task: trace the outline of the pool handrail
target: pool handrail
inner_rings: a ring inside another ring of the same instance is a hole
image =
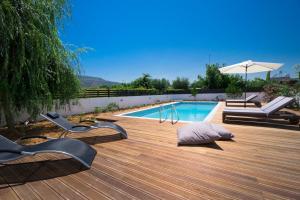
[[[177,117],[177,121],[175,122],[176,124],[179,120],[179,115],[175,106],[172,104],[171,107],[171,123],[174,124],[174,122],[173,111],[175,113]]]

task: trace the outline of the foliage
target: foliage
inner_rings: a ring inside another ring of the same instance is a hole
[[[151,76],[149,74],[145,73],[142,75],[143,76],[133,81],[132,84],[135,88],[144,88],[148,89],[152,88],[151,80]]]
[[[120,109],[117,103],[113,102],[111,103],[109,103],[106,107],[100,108],[102,107],[95,107],[94,112],[94,114],[98,114],[104,112],[112,112],[120,110]]]
[[[169,89],[167,90],[166,90],[165,94],[186,94],[190,92],[189,90],[183,89]]]
[[[191,94],[195,99],[198,93],[196,86],[194,85],[191,90]]]
[[[271,78],[271,71],[268,71],[266,75],[266,82],[270,82]]]
[[[227,80],[226,78],[226,84],[224,85],[233,85],[241,89],[242,90],[244,90],[245,86],[245,82],[241,76],[239,75],[230,75],[226,76]]]
[[[102,112],[103,110],[102,111],[101,107],[95,107],[94,112],[96,114],[98,114]]]
[[[103,111],[106,112],[111,112],[118,111],[120,109],[118,105],[119,104],[112,102],[114,103],[109,103]]]
[[[244,87],[244,82],[242,77],[238,75],[229,75],[220,73],[219,69],[220,65],[218,64],[209,64],[211,65],[206,65],[206,75],[207,76],[203,77],[199,75],[198,80],[193,83],[192,86],[196,86],[197,88],[206,89],[223,89],[227,88],[229,84],[234,85],[236,85],[236,87]]]
[[[179,89],[188,90],[189,88],[189,80],[187,78],[183,78],[177,77],[172,83],[172,87],[175,89]]]
[[[111,86],[111,89],[123,90],[134,89],[134,86],[131,84],[125,83],[123,83],[119,85],[115,85]]]
[[[298,83],[294,85],[294,96],[296,100],[296,106],[299,111],[300,107],[300,82],[298,82]],[[300,76],[300,71],[299,74]]]
[[[300,79],[300,64],[297,64],[293,67],[295,68],[296,76],[298,76],[298,79]]]
[[[199,75],[197,80],[192,83],[191,86],[194,87],[202,89],[207,89],[206,79],[204,78],[200,75]]]
[[[221,67],[219,64],[214,64],[210,65],[207,65],[206,75],[204,76],[199,75],[197,80],[190,85],[188,79],[184,78],[177,78],[171,85],[167,79],[152,79],[149,74],[144,74],[140,77],[130,83],[125,83],[118,85],[110,87],[112,92],[114,89],[119,90],[113,94],[119,96],[129,96],[146,95],[169,94],[183,94],[192,93],[192,96],[196,89],[211,90],[215,90],[221,92],[225,91],[229,96],[236,97],[241,95],[245,88],[245,82],[242,76],[238,75],[230,74],[221,74],[218,68]],[[269,82],[260,78],[255,78],[255,79],[247,81],[247,91],[263,91],[264,86]],[[149,89],[145,88],[148,87]]]
[[[113,89],[125,90],[138,89],[149,89],[149,88],[158,90],[160,93],[164,93],[168,90],[172,93],[171,89],[181,89],[183,93],[186,93],[189,88],[193,88],[195,87],[199,89],[226,89],[229,85],[237,87],[244,90],[245,86],[245,83],[241,75],[233,75],[221,74],[218,68],[222,66],[218,64],[212,64],[206,66],[206,74],[204,77],[199,75],[197,80],[190,84],[188,79],[182,78],[177,77],[177,79],[173,81],[172,86],[167,79],[151,79],[151,76],[148,74],[143,74],[143,76],[138,78],[130,83],[112,86]],[[261,90],[266,81],[259,79],[255,79],[247,82],[247,86],[248,90],[254,91]]]
[[[61,103],[67,103],[76,95],[79,90],[79,82],[76,75],[79,66],[76,52],[72,51],[65,46],[63,44],[59,37],[58,29],[66,17],[70,15],[70,8],[67,0],[48,1],[20,0],[16,1],[12,0],[2,0],[0,3],[0,97],[0,107],[4,112],[8,127],[14,129],[14,115],[21,110],[25,110],[33,117],[37,115],[43,108],[51,108],[53,104],[53,100],[58,97]]]
[[[264,87],[264,86],[269,82],[260,78],[256,78],[252,80],[247,82],[247,86],[248,90],[253,91],[262,91]]]
[[[170,83],[167,79],[163,78],[161,79],[152,79],[151,83],[152,87],[153,87],[158,90],[162,92],[166,91],[170,85]]]
[[[232,83],[231,82],[225,90],[226,93],[228,97],[234,98],[242,96],[242,89],[236,85]]]
[[[300,104],[299,106],[300,96],[300,85],[299,83],[292,86],[292,85],[283,84],[275,83],[270,83],[264,86],[265,98],[268,101],[270,101],[278,96],[288,96],[295,97],[296,99],[296,105],[299,110]]]
[[[117,89],[123,90],[124,88],[125,90],[132,89],[153,89],[153,88],[161,92],[163,92],[167,90],[170,85],[170,82],[166,79],[165,78],[159,79],[151,79],[151,76],[148,74],[143,74],[142,76],[136,79],[130,83],[126,84],[126,83],[119,85],[112,86],[112,88]]]
[[[219,64],[211,64],[206,66],[206,85],[208,89],[213,89],[226,88],[228,86],[227,81],[224,80],[227,78],[226,75],[221,74],[218,68],[220,67]]]
[[[275,83],[270,83],[264,86],[265,99],[266,101],[270,101],[278,96],[280,96],[284,90],[288,91],[288,86],[286,85]]]

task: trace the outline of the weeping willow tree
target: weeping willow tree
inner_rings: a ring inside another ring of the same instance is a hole
[[[63,21],[70,16],[70,7],[67,0],[1,0],[0,3],[0,112],[3,111],[8,128],[14,130],[15,119],[21,111],[25,111],[34,117],[43,109],[52,107],[54,100],[58,98],[60,103],[65,104],[75,97],[79,90],[79,83],[77,76],[79,64],[76,52],[71,50],[64,45],[60,39],[59,32]]]

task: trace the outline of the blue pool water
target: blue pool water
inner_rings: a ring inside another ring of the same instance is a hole
[[[166,119],[170,120],[171,118],[171,109],[172,105],[174,105],[178,113],[180,122],[181,121],[204,121],[210,112],[214,109],[217,104],[216,102],[180,102],[172,104],[165,105],[162,114],[162,119]],[[158,119],[160,118],[159,107],[154,107],[156,108],[152,108],[144,110],[123,114],[123,116],[146,118]],[[175,114],[174,116],[174,120],[178,120]]]

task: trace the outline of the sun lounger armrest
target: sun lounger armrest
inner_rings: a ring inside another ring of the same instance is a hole
[[[72,128],[84,127],[85,128],[90,128],[90,126],[84,125],[74,125],[76,126],[72,126]]]
[[[0,153],[11,153],[18,154],[22,154],[22,151],[7,149],[0,149]]]
[[[22,151],[21,154],[24,155],[32,156],[36,154],[32,152],[30,152]]]
[[[98,121],[97,120],[89,119],[84,119],[79,121],[81,122],[79,123],[84,122],[88,122],[97,123]]]

